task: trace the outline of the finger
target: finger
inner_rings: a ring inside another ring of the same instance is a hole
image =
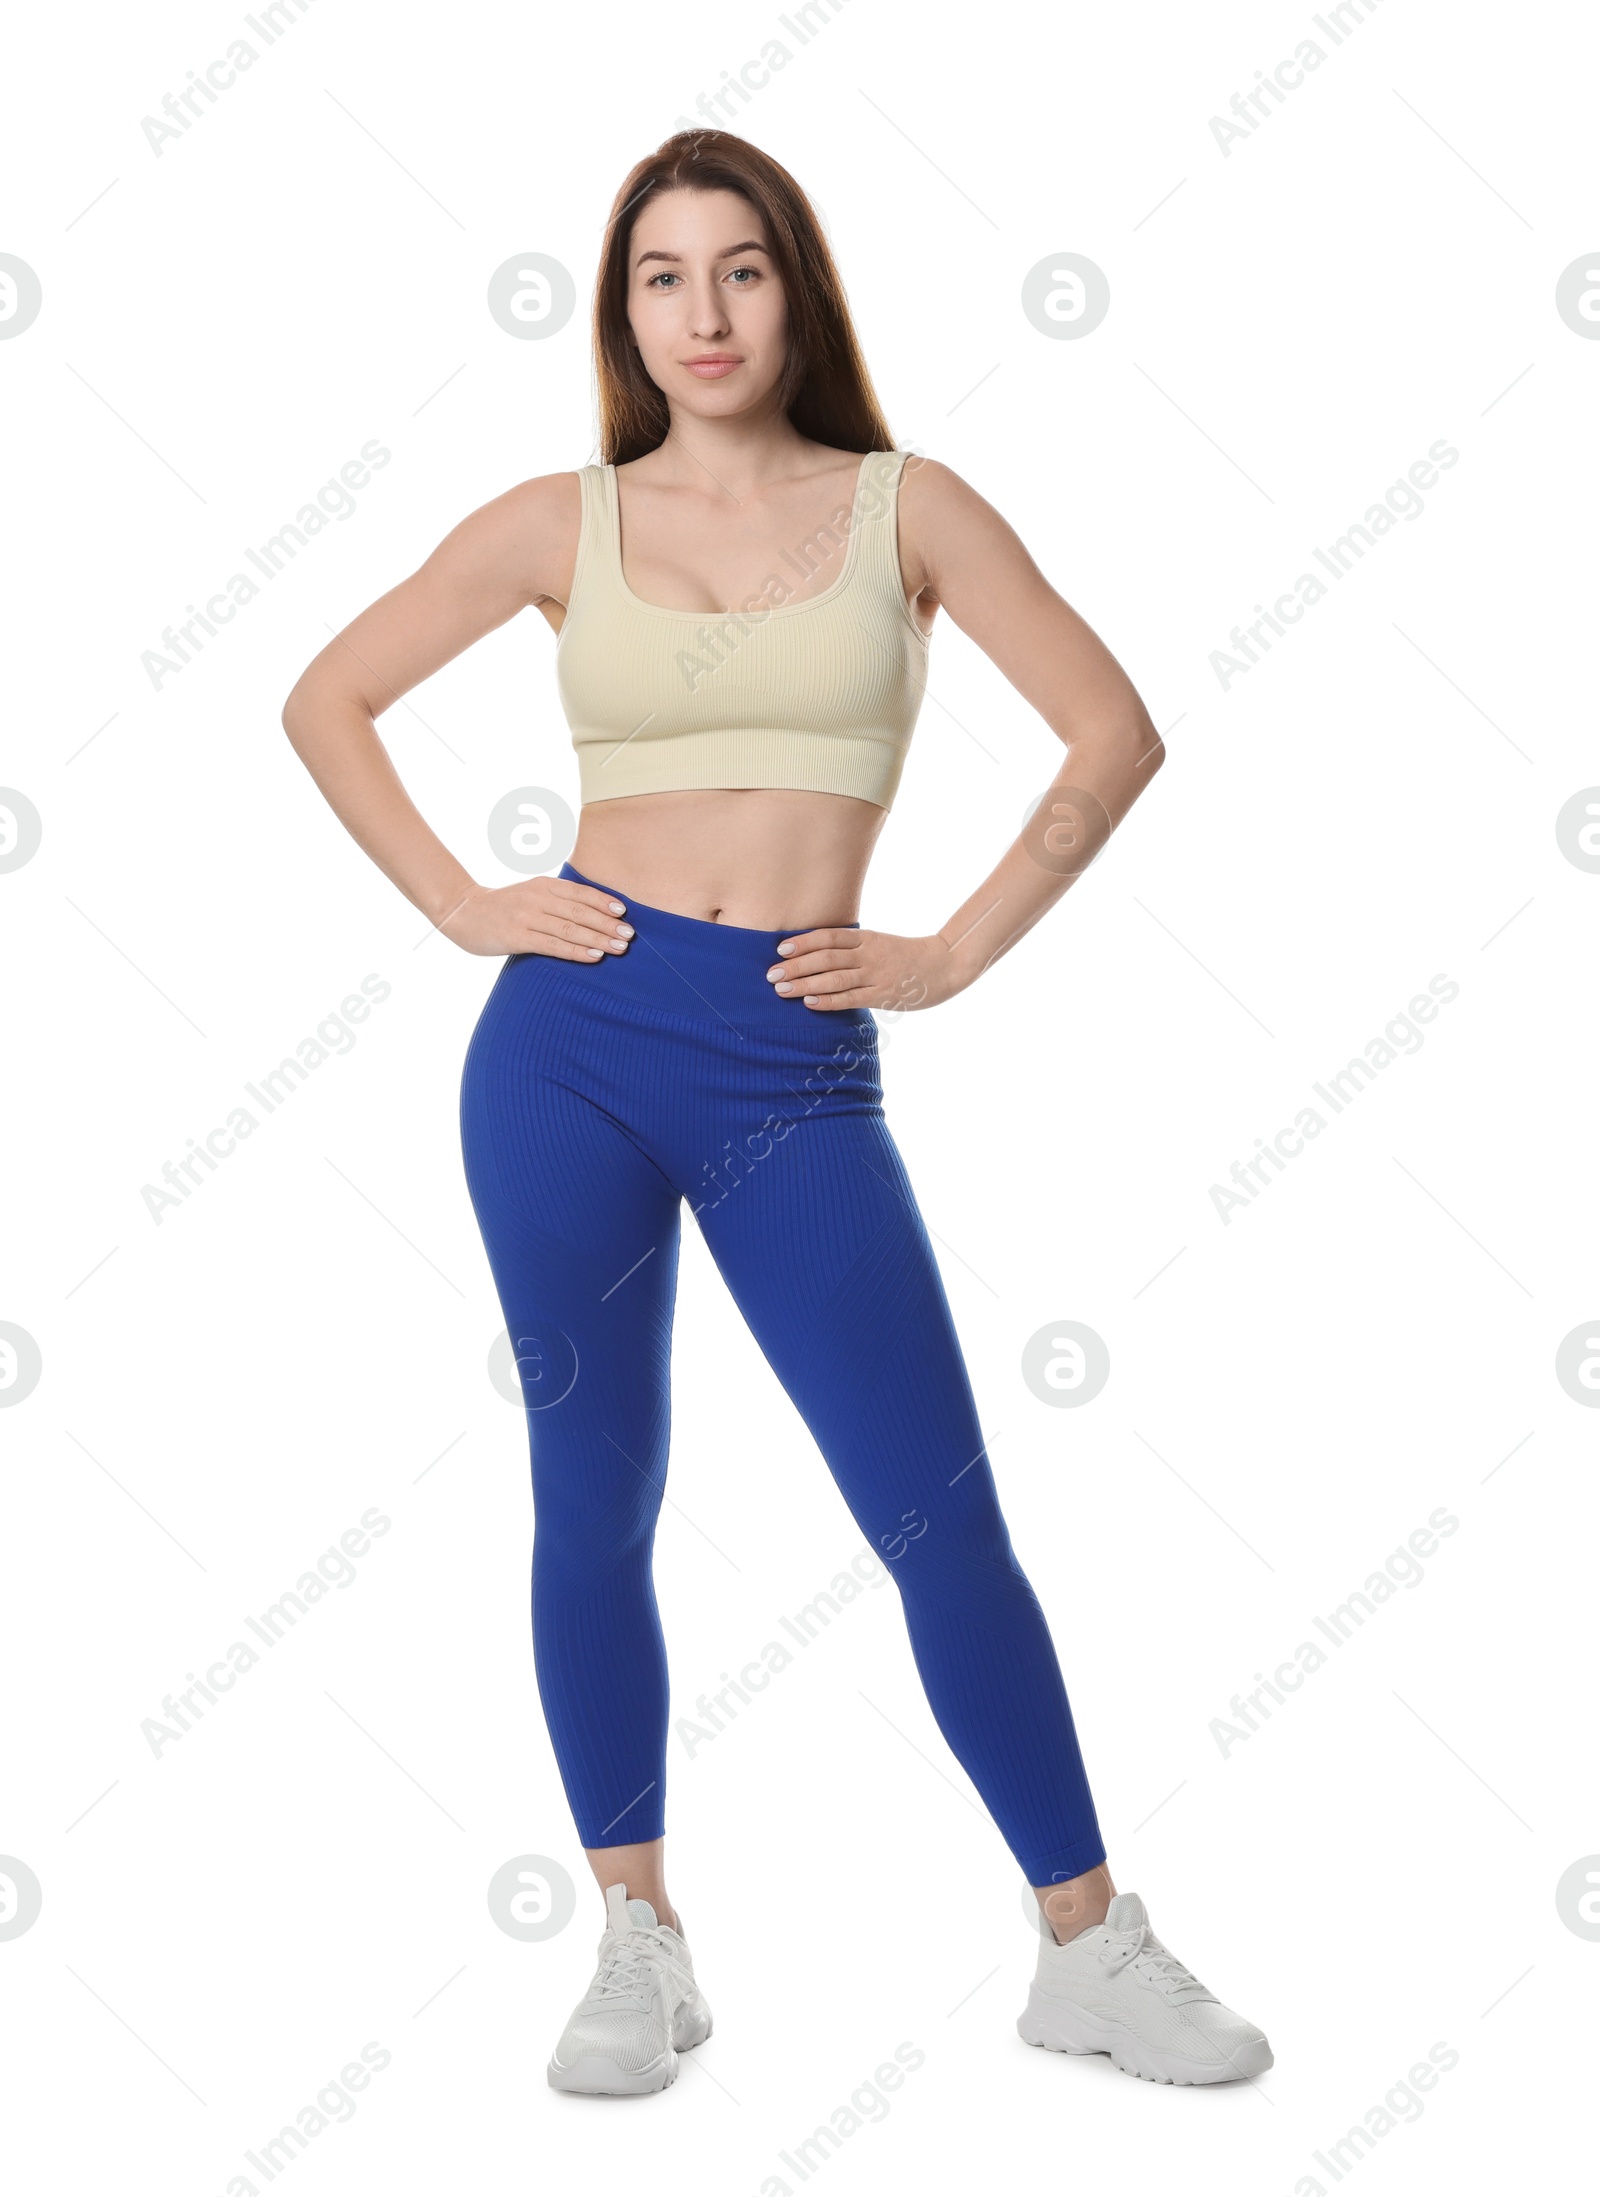
[[[608,913],[617,914],[624,912],[626,903],[616,893],[557,875],[540,880],[561,897],[584,902]]]
[[[824,963],[819,968],[793,972],[783,969],[772,981],[772,989],[781,996],[790,997],[805,992],[824,988],[830,984],[846,983],[860,986],[865,980],[859,970],[841,970]]]
[[[564,959],[593,966],[611,957],[603,947],[572,944],[547,936],[540,935],[531,937],[513,951],[548,958]]]
[[[791,960],[804,951],[839,944],[859,943],[861,938],[859,928],[827,927],[796,934],[789,939],[780,941],[777,950],[780,957],[786,961]]]
[[[812,992],[802,996],[802,1003],[809,1011],[817,1013],[845,1011],[884,1006],[880,988],[858,985],[845,992],[834,994]]]
[[[792,990],[805,996],[816,995],[832,996],[851,991],[882,990],[882,986],[874,986],[866,982],[858,970],[824,970],[797,982]]]
[[[574,917],[568,920],[543,914],[530,919],[529,934],[543,943],[531,949],[538,951],[564,949],[564,957],[593,960],[606,954],[626,952],[632,934],[629,926],[610,917]]]
[[[829,969],[860,967],[860,950],[828,946],[774,962],[770,973],[785,980]]]
[[[634,927],[624,919],[626,904],[607,891],[559,878],[539,881],[559,890],[562,900],[570,905],[570,913],[536,902],[527,917],[531,925],[554,935],[570,935],[564,926],[576,926],[579,931],[589,935],[588,941],[609,945],[613,938],[631,939]]]

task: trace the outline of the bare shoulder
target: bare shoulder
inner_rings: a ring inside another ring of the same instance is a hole
[[[910,592],[936,601],[943,598],[942,582],[953,585],[958,575],[998,564],[1032,566],[1032,559],[1008,520],[963,477],[940,461],[913,452],[902,473],[899,503],[901,560]]]
[[[376,719],[400,697],[478,640],[532,605],[558,633],[570,593],[579,537],[582,488],[578,476],[571,472],[541,476],[519,483],[475,509],[453,527],[414,571],[361,612],[307,667],[286,705],[285,723],[311,693],[329,685],[362,701]]]
[[[567,603],[575,566],[581,524],[582,486],[578,471],[564,471],[527,478],[471,512],[440,544],[434,555],[458,566],[494,572],[499,585],[509,587],[527,604]]]

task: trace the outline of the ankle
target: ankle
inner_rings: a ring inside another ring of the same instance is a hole
[[[1104,1864],[1071,1880],[1034,1889],[1045,1924],[1058,1945],[1104,1923],[1115,1889],[1108,1870]]]
[[[650,1905],[659,1925],[665,1925],[682,1935],[677,1913],[662,1891],[653,1891],[644,1887],[636,1887],[630,1884],[625,1886],[627,1898],[646,1900]]]

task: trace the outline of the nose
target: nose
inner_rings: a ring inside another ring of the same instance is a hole
[[[689,324],[694,335],[700,339],[720,337],[728,333],[729,321],[724,298],[712,274],[708,272],[690,278],[690,307]]]

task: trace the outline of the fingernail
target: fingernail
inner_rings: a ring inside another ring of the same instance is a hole
[[[777,947],[777,951],[781,954],[786,954],[791,950],[791,946],[790,942],[783,942]]]
[[[609,903],[611,912],[619,915],[624,912],[624,904],[614,900]]]
[[[623,923],[617,926],[617,934],[625,938],[634,935],[633,926]]]

